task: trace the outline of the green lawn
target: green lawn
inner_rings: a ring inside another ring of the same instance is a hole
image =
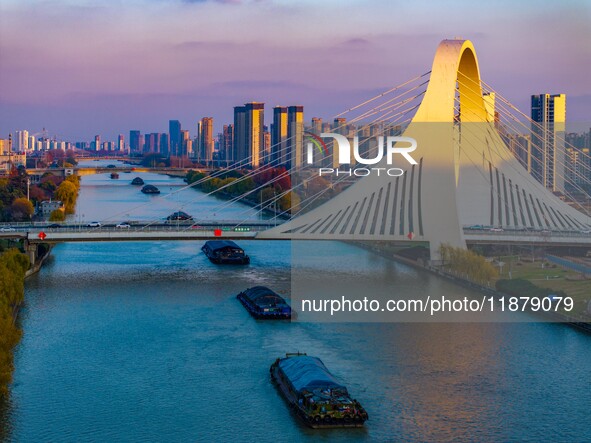
[[[533,263],[527,262],[517,262],[516,258],[502,257],[501,260],[505,262],[503,273],[500,278],[509,279],[509,270],[511,270],[511,279],[521,278],[527,279],[537,286],[558,291],[559,290],[563,291],[577,302],[582,303],[591,299],[591,279],[582,279],[580,274],[574,271],[563,268],[557,265],[545,263],[545,267],[542,267],[542,261],[537,261]]]

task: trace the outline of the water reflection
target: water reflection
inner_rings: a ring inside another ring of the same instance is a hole
[[[559,324],[482,324],[302,323],[254,321],[234,296],[244,288],[264,283],[289,297],[292,250],[288,242],[258,241],[241,242],[253,260],[249,267],[219,267],[210,263],[199,250],[201,242],[189,242],[77,243],[58,245],[44,270],[26,282],[26,304],[21,314],[24,336],[14,355],[16,368],[10,403],[0,408],[0,429],[6,439],[17,441],[161,441],[164,435],[171,441],[566,441],[591,441],[589,426],[591,338]],[[269,366],[279,355],[296,350],[318,355],[371,414],[365,430],[310,430],[297,421],[269,379]],[[317,273],[331,273],[348,267],[383,267],[397,279],[395,291],[401,297],[410,297],[427,288],[452,297],[459,289],[433,276],[367,253],[364,264],[350,264],[351,246],[328,242],[323,249],[329,257],[340,257],[340,263],[318,257]],[[112,211],[104,193],[114,195],[108,182],[94,188],[97,214]],[[83,180],[82,195],[86,192],[91,180]],[[154,208],[147,208],[143,216],[150,217]]]

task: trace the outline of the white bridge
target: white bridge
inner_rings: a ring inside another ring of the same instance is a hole
[[[475,49],[469,40],[443,40],[437,49],[427,86],[421,101],[402,135],[417,140],[417,148],[412,155],[418,162],[415,166],[401,160],[396,166],[406,171],[402,176],[372,175],[362,178],[333,198],[307,212],[299,211],[288,221],[277,225],[271,222],[193,222],[189,225],[153,223],[139,224],[126,229],[111,227],[91,228],[73,225],[54,229],[32,225],[13,232],[0,232],[0,236],[25,238],[29,243],[39,242],[209,239],[213,237],[285,240],[373,240],[428,244],[432,258],[437,258],[440,244],[465,248],[469,243],[591,246],[591,218],[563,201],[539,183],[520,163],[504,142],[483,92]],[[388,167],[384,160],[373,167]],[[499,111],[512,105],[499,103]],[[257,175],[260,171],[254,170],[245,177]],[[375,110],[393,109],[390,105]],[[403,106],[408,102],[403,100],[396,105]],[[46,236],[38,238],[42,230]]]

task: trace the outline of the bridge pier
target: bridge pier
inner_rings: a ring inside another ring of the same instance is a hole
[[[31,243],[27,241],[25,241],[25,243],[24,247],[27,254],[29,258],[31,266],[35,265],[38,254],[38,245],[35,243]]]

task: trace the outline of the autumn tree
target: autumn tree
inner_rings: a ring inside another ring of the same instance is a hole
[[[78,189],[75,184],[68,180],[64,180],[59,186],[55,192],[55,198],[59,200],[63,203],[65,208],[66,214],[70,214],[74,213],[78,193]]]
[[[31,202],[25,197],[21,197],[14,200],[10,208],[11,215],[13,220],[18,221],[25,221],[30,220],[34,212],[34,208]]]
[[[49,221],[65,221],[66,215],[65,217],[65,212],[59,209],[55,209],[57,210],[52,211],[49,218]]]

